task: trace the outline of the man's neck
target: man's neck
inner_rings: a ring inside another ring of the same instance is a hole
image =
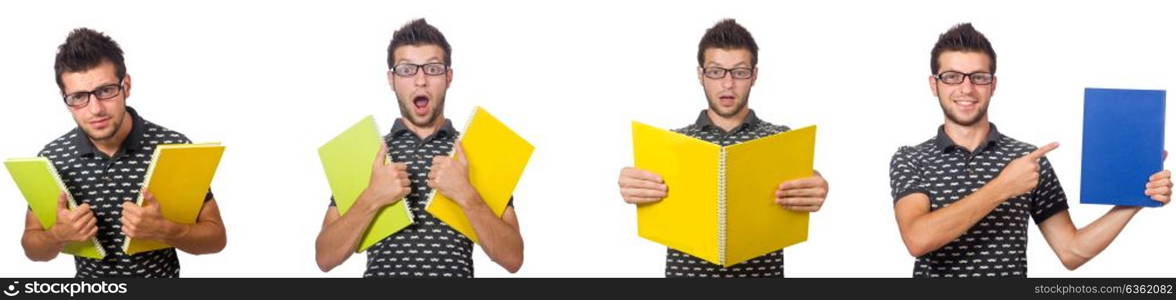
[[[98,150],[108,156],[113,157],[123,143],[129,135],[133,127],[134,120],[134,116],[127,112],[123,121],[113,137],[103,140],[98,140],[90,139],[90,141],[96,148]]]
[[[750,113],[750,109],[746,108],[746,107],[730,117],[723,117],[721,116],[713,110],[707,108],[707,116],[712,123],[726,132],[729,132],[736,128],[743,123]]]
[[[420,139],[424,139],[432,135],[438,131],[444,124],[445,118],[443,114],[439,114],[433,121],[433,122],[424,126],[418,126],[409,120],[403,118],[402,121],[406,127]]]
[[[991,129],[991,125],[988,121],[987,116],[972,125],[963,125],[954,123],[949,120],[945,121],[944,130],[946,134],[954,143],[971,151],[974,151],[987,137]]]

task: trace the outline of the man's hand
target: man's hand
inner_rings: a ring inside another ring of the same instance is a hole
[[[67,195],[63,192],[59,194],[56,211],[56,222],[49,232],[54,239],[62,243],[83,242],[95,236],[97,231],[96,218],[92,212],[89,204],[83,204],[70,211],[67,204]]]
[[[381,144],[380,149],[373,163],[372,171],[368,186],[359,199],[365,199],[371,201],[370,207],[376,209],[391,205],[401,200],[411,192],[411,182],[408,177],[407,168],[407,164],[403,163],[387,163],[388,150],[386,144]]]
[[[1003,187],[999,190],[1006,193],[1004,199],[1021,195],[1027,193],[1032,190],[1038,185],[1040,173],[1040,165],[1039,160],[1049,152],[1057,148],[1059,143],[1053,142],[1010,162],[993,181],[999,187]]]
[[[651,203],[660,201],[667,196],[668,187],[660,176],[651,172],[631,167],[626,167],[621,170],[618,181],[618,185],[622,196],[625,202],[632,204],[640,204]]]
[[[122,205],[123,210],[121,219],[122,231],[130,238],[153,240],[164,240],[169,239],[178,234],[182,227],[164,218],[159,204],[152,193],[145,189],[142,191],[144,199],[142,207],[130,201],[125,201]]]
[[[427,181],[428,186],[450,199],[456,202],[463,207],[468,207],[471,202],[482,199],[477,194],[476,190],[469,181],[468,170],[468,163],[464,154],[464,150],[460,143],[456,143],[454,151],[455,153],[453,158],[445,156],[434,156]]]
[[[828,182],[821,176],[819,172],[814,171],[814,176],[787,181],[780,184],[775,194],[776,198],[775,203],[786,209],[802,212],[816,212],[821,208],[826,198],[828,191]]]

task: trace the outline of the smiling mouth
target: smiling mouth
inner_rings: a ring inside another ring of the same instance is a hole
[[[974,100],[953,100],[953,104],[954,103],[959,106],[964,107],[972,107],[978,104],[978,101]]]

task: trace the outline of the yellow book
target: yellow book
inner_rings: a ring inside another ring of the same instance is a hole
[[[376,157],[383,141],[379,134],[374,118],[367,116],[319,148],[319,156],[340,216],[347,213],[362,193],[368,186],[370,181],[373,161]],[[365,230],[356,252],[361,252],[387,237],[411,225],[414,219],[405,201],[401,200],[392,205],[381,208]],[[386,158],[386,162],[391,162]]]
[[[163,217],[172,222],[183,224],[194,224],[202,208],[211,183],[225,148],[218,143],[206,143],[202,144],[172,144],[156,146],[151,163],[146,172],[143,187],[153,194],[160,207]],[[161,241],[126,238],[122,250],[129,255],[173,247]],[[135,203],[142,206],[145,199],[141,192]]]
[[[492,210],[496,216],[501,217],[508,205],[514,190],[534,150],[533,146],[481,107],[476,107],[472,116],[460,138],[460,142],[468,163],[468,173],[470,182],[484,201]],[[475,242],[480,243],[472,226],[459,205],[434,190],[425,210]]]
[[[789,180],[812,176],[816,126],[810,126],[724,147],[685,135],[640,123],[632,122],[635,167],[660,175],[668,188],[667,195],[662,201],[637,206],[639,236],[725,267],[734,265],[806,240],[808,231],[808,213],[789,211],[774,203],[779,184]]]
[[[67,205],[71,210],[77,207],[78,205],[50,161],[44,157],[37,157],[33,158],[12,158],[5,161],[6,167],[36,217],[44,229],[48,230],[55,226],[58,196],[64,191],[67,198]],[[106,253],[96,238],[91,238],[89,242],[80,242],[67,244],[61,253],[94,259],[103,259]]]

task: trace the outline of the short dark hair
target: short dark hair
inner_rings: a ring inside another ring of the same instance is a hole
[[[444,63],[447,67],[451,65],[451,47],[442,33],[436,28],[425,21],[426,20],[422,18],[411,21],[395,31],[387,50],[387,63],[389,69],[393,68],[395,64],[393,56],[395,50],[402,46],[436,45],[444,51]]]
[[[121,80],[126,76],[126,67],[124,63],[123,51],[115,40],[102,33],[85,27],[74,29],[68,36],[65,42],[58,47],[54,67],[57,85],[64,93],[64,87],[61,76],[68,72],[80,72],[92,69],[104,62],[109,62],[114,65],[116,76]]]
[[[939,71],[940,65],[938,59],[941,54],[948,51],[977,52],[983,53],[989,56],[990,60],[989,71],[994,74],[996,73],[996,53],[987,38],[981,33],[975,30],[971,23],[962,23],[954,26],[947,31],[940,35],[938,40],[931,51],[931,70],[933,75]]]
[[[720,21],[706,31],[699,44],[697,55],[699,66],[704,65],[704,54],[706,50],[710,48],[731,49],[745,49],[751,52],[753,68],[758,62],[758,46],[749,31],[738,23],[733,19],[725,19]]]

